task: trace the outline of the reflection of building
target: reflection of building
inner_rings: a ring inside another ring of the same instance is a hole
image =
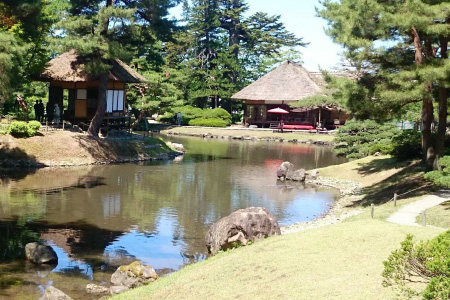
[[[109,218],[116,215],[119,215],[121,211],[121,195],[119,194],[115,194],[111,195],[102,195],[103,214],[104,218]]]
[[[287,61],[274,70],[270,72],[232,96],[233,99],[245,101],[246,105],[244,115],[247,124],[268,127],[272,123],[278,123],[280,118],[283,118],[285,125],[298,125],[296,129],[310,129],[318,123],[323,122],[323,127],[334,127],[344,124],[348,116],[338,107],[333,107],[323,106],[319,107],[290,109],[289,104],[313,96],[318,95],[322,93],[322,86],[318,84],[320,80],[317,75],[309,72],[300,65],[293,62]],[[276,107],[280,107],[289,111],[289,114],[280,116],[279,114],[267,113],[267,111]]]

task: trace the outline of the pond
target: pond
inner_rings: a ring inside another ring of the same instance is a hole
[[[233,141],[224,140],[176,137],[164,137],[164,139],[182,143],[189,152],[183,157],[179,157],[173,161],[160,161],[135,164],[40,169],[32,172],[16,171],[0,174],[0,298],[36,299],[51,284],[76,299],[86,299],[95,298],[84,294],[87,283],[109,284],[110,275],[120,264],[127,264],[135,260],[151,265],[162,275],[175,271],[186,265],[207,258],[204,238],[209,225],[236,210],[252,206],[263,206],[273,213],[282,225],[315,219],[328,210],[338,195],[337,191],[289,182],[283,183],[276,180],[276,170],[283,161],[290,161],[298,168],[311,169],[344,162],[343,158],[337,158],[329,147],[275,142]],[[23,249],[26,243],[42,239],[54,247],[59,259],[58,266],[39,268],[23,260]]]

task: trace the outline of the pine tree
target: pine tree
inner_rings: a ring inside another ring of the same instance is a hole
[[[345,0],[338,2],[326,0],[322,2],[324,8],[318,13],[329,22],[327,33],[347,50],[346,56],[363,75],[358,82],[366,92],[367,97],[363,99],[348,99],[350,106],[357,110],[359,106],[372,108],[372,116],[380,115],[394,115],[412,103],[422,102],[422,139],[423,161],[430,167],[443,155],[447,113],[447,100],[446,89],[449,84],[450,74],[447,53],[449,31],[450,5],[447,1],[383,1],[369,0],[365,1]],[[439,125],[437,143],[433,146],[431,135],[431,127],[433,119],[433,102],[439,93]],[[358,101],[367,105],[357,105]]]
[[[108,72],[111,66],[105,63],[103,59],[117,59],[120,53],[117,49],[122,49],[116,37],[121,35],[128,26],[132,26],[132,17],[135,10],[115,7],[113,0],[97,0],[87,2],[83,0],[72,0],[68,15],[60,22],[59,26],[63,31],[63,37],[60,41],[64,48],[63,50],[75,49],[78,55],[85,59],[85,72],[91,76],[98,77],[100,82],[98,102],[97,109],[88,129],[89,134],[97,137],[103,120],[106,109],[106,99]],[[114,23],[109,21],[114,19]]]

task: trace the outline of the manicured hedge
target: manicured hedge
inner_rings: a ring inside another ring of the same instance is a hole
[[[225,127],[229,125],[229,123],[223,119],[213,118],[205,119],[207,118],[197,118],[199,119],[194,119],[189,121],[189,125],[191,126],[195,126],[214,127]]]

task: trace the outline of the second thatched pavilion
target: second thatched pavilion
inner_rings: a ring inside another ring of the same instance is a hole
[[[268,110],[279,107],[290,112],[282,117],[286,126],[293,129],[314,129],[318,123],[327,128],[334,128],[345,123],[348,116],[338,108],[318,107],[291,109],[288,104],[313,96],[321,94],[323,90],[317,77],[313,80],[313,75],[300,65],[293,62],[287,61],[272,71],[268,73],[240,91],[232,96],[232,99],[245,101],[244,120],[247,125],[256,125],[260,127],[268,127],[279,122],[280,116],[276,114],[267,113]]]
[[[98,90],[100,83],[99,78],[88,76],[84,71],[84,60],[73,50],[60,55],[49,62],[40,76],[40,80],[49,82],[49,107],[52,108],[54,104],[58,104],[59,108],[63,108],[64,98],[67,98],[67,106],[64,112],[64,119],[73,123],[88,122],[92,119],[96,112],[98,103]],[[123,116],[126,110],[126,83],[140,83],[147,80],[119,59],[110,59],[103,62],[112,66],[108,72],[106,117],[119,117]],[[46,113],[51,114],[51,110]]]

